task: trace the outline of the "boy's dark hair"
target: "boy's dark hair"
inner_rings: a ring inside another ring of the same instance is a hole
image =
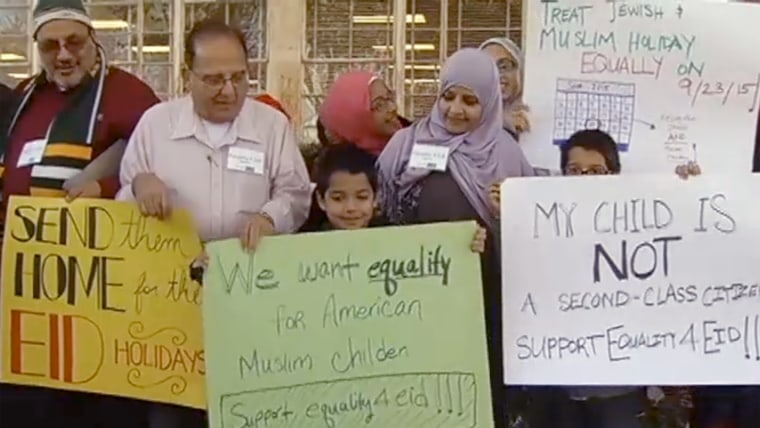
[[[327,146],[323,148],[315,163],[314,174],[315,181],[317,186],[316,190],[318,194],[324,196],[325,192],[328,190],[331,176],[337,172],[346,172],[352,174],[364,174],[367,178],[373,191],[377,192],[377,176],[375,164],[376,158],[369,153],[349,143],[341,143]]]
[[[604,157],[606,166],[611,174],[619,174],[621,170],[621,164],[617,144],[610,135],[603,131],[596,129],[579,130],[571,136],[560,148],[561,154],[560,165],[563,173],[567,167],[569,151],[573,148],[578,147],[588,150],[598,152]]]
[[[185,64],[189,70],[193,68],[194,61],[196,54],[196,42],[204,37],[213,36],[225,36],[230,38],[239,42],[247,61],[248,57],[245,35],[239,30],[222,21],[213,19],[206,19],[197,22],[186,36],[184,47],[184,58]]]

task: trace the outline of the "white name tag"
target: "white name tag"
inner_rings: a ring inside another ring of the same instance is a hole
[[[20,155],[17,163],[17,167],[24,167],[38,164],[41,161],[44,154],[47,142],[45,139],[31,140],[25,144]]]
[[[446,171],[449,154],[449,148],[441,146],[426,144],[415,144],[413,147],[409,162],[409,167],[414,168],[442,171]]]
[[[264,162],[265,158],[264,153],[254,150],[237,147],[230,147],[228,151],[227,160],[227,168],[231,170],[252,173],[259,175],[264,174]]]

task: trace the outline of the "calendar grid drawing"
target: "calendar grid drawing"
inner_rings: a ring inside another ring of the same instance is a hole
[[[635,108],[635,84],[627,83],[558,78],[556,87],[553,135],[553,141],[555,145],[563,145],[574,132],[586,129],[599,129],[606,132],[617,142],[619,151],[627,152],[631,143]]]

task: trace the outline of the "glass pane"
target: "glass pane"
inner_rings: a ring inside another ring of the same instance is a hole
[[[102,45],[108,59],[108,61],[114,64],[122,64],[132,62],[136,60],[136,53],[132,48],[130,42],[131,38],[128,33],[114,33],[108,32],[98,34],[98,40]]]
[[[28,50],[28,37],[23,35],[0,35],[0,64],[4,66],[16,66],[29,63],[31,60]]]
[[[27,0],[0,0],[0,6],[2,7],[23,6],[28,6],[31,2]]]
[[[266,59],[266,29],[265,25],[266,11],[266,0],[252,0],[248,1],[226,1],[185,3],[185,32],[190,31],[197,22],[206,19],[213,19],[222,20],[240,29],[246,36],[249,58],[256,59]]]
[[[466,31],[452,30],[448,32],[448,41],[447,56],[452,54],[461,48],[468,47],[477,47],[486,40],[493,37],[505,37],[507,34],[506,30],[502,28],[503,29],[483,30],[464,30]],[[520,40],[514,40],[519,46]]]
[[[171,77],[172,70],[170,65],[145,65],[141,74],[141,76],[153,89],[158,94],[169,94],[172,92]]]
[[[416,30],[407,32],[406,58],[408,62],[438,63],[440,59],[440,32],[437,30]]]
[[[265,92],[266,78],[266,68],[267,64],[264,62],[250,62],[248,67],[249,73],[249,94],[257,94]]]
[[[515,6],[515,2],[502,1],[498,2],[483,0],[450,0],[449,5],[448,18],[448,37],[447,56],[459,49],[465,47],[477,47],[485,40],[492,37],[506,37],[515,17],[513,13],[521,13],[519,5]],[[519,34],[514,41],[520,44]],[[519,14],[514,22],[519,25]]]
[[[241,29],[246,36],[249,58],[256,59],[266,58],[266,29],[265,25],[266,11],[264,5],[266,0],[259,0],[242,3],[234,3],[229,6],[229,23]]]
[[[144,5],[144,33],[170,33],[172,30],[172,19],[171,2],[167,1],[146,1]]]
[[[411,118],[418,118],[427,114],[436,98],[438,84],[439,66],[446,53],[441,51],[441,40],[440,36],[444,26],[440,21],[441,7],[441,1],[425,0],[409,0],[407,4],[407,25],[405,55],[406,60],[405,71],[405,114]]]
[[[306,47],[306,56],[312,58],[363,58],[390,57],[387,48],[392,42],[392,1],[338,0],[329,1],[319,0],[309,0],[307,4]],[[375,48],[380,45],[381,49]]]
[[[31,67],[27,65],[19,65],[15,66],[6,66],[0,67],[0,83],[4,84],[12,88],[16,86],[20,81],[29,77],[31,71]]]
[[[430,113],[434,103],[437,98],[436,95],[422,95],[426,93],[437,91],[438,83],[415,83],[411,84],[407,80],[406,87],[407,93],[415,93],[414,97],[406,97],[406,109],[407,115],[411,118],[418,118],[423,117]]]
[[[88,8],[93,24],[96,29],[97,37],[99,41],[102,45],[110,62],[117,64],[125,63],[135,61],[135,55],[131,48],[131,39],[130,35],[136,30],[136,24],[137,18],[136,13],[137,9],[135,5],[104,6],[91,4]]]
[[[0,34],[15,34],[17,35],[22,34],[27,35],[27,14],[28,8],[4,8],[0,10]]]

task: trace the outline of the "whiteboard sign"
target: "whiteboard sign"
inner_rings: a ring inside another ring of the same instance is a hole
[[[559,146],[580,129],[600,129],[610,134],[618,144],[627,171],[648,172],[672,172],[676,165],[696,160],[706,172],[750,170],[760,97],[760,57],[752,41],[759,38],[760,7],[749,4],[667,0],[636,2],[597,0],[526,1],[526,73],[524,98],[531,111],[532,130],[521,137],[521,145],[534,167],[559,169]]]
[[[506,384],[610,385],[760,384],[760,175],[706,176],[684,181],[674,176],[644,175],[628,176],[509,179],[502,185],[502,245],[505,378]]]

